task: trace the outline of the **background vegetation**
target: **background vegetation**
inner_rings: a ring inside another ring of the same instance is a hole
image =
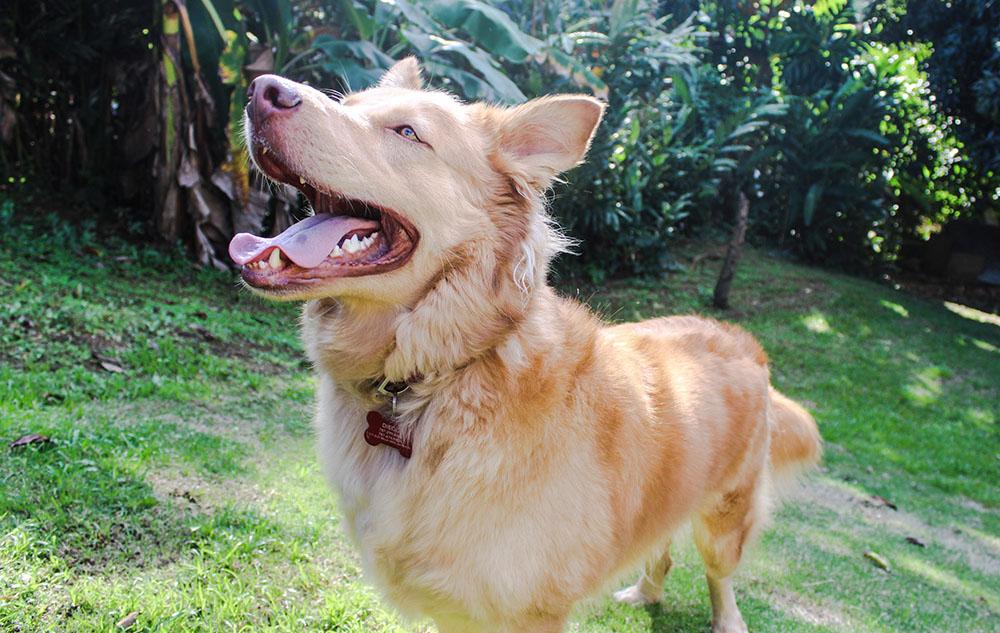
[[[423,60],[430,82],[467,98],[512,103],[553,91],[588,91],[607,99],[609,109],[588,163],[553,193],[553,209],[569,232],[589,244],[580,257],[566,261],[593,277],[663,271],[674,262],[670,242],[679,236],[722,231],[732,220],[740,192],[750,198],[750,238],[825,264],[858,269],[895,262],[908,243],[920,242],[953,219],[995,217],[1000,183],[1000,5],[986,0],[876,0],[863,6],[843,0],[680,0],[655,3],[639,0],[544,2],[540,0],[392,2],[377,0],[169,0],[42,3],[11,0],[0,21],[0,160],[7,190],[62,191],[70,206],[139,237],[183,241],[200,262],[224,268],[227,239],[237,230],[281,231],[300,210],[294,192],[264,188],[249,171],[238,128],[249,79],[271,71],[338,92],[368,87],[395,58],[414,53]]]

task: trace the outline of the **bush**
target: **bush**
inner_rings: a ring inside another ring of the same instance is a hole
[[[258,72],[276,72],[339,92],[372,84],[394,59],[413,52],[421,58],[431,84],[471,98],[511,103],[549,92],[584,91],[606,98],[608,110],[587,162],[553,192],[552,209],[571,235],[588,242],[580,257],[561,261],[592,275],[656,274],[671,266],[669,241],[678,234],[716,234],[728,225],[740,192],[749,198],[751,236],[811,260],[852,268],[892,264],[904,242],[923,239],[956,217],[987,217],[999,198],[1000,51],[992,47],[1000,28],[997,4],[976,0],[877,0],[862,21],[847,0],[800,1],[688,0],[677,2],[575,0],[567,3],[454,1],[214,0],[185,3],[31,3],[16,0],[0,19],[0,159],[8,183],[67,190],[124,225],[146,224],[168,240],[182,239],[203,263],[222,266],[227,239],[236,230],[280,230],[298,210],[298,198],[284,188],[266,192],[253,181],[238,131],[247,82]]]

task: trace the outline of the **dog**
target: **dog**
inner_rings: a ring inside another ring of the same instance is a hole
[[[690,315],[607,326],[578,303],[559,296],[545,281],[550,260],[568,244],[546,214],[543,197],[558,175],[581,163],[603,114],[603,103],[581,94],[544,97],[513,107],[463,103],[445,92],[424,89],[417,60],[408,58],[395,64],[374,87],[335,100],[316,89],[273,76],[258,77],[250,86],[245,135],[255,165],[271,179],[294,186],[308,198],[316,214],[270,239],[240,233],[229,248],[247,287],[270,299],[303,301],[302,340],[316,371],[318,452],[327,478],[338,495],[347,532],[360,553],[366,575],[405,617],[433,619],[440,632],[562,632],[574,606],[644,564],[639,581],[614,595],[621,601],[642,605],[660,600],[672,536],[688,519],[707,572],[714,633],[746,632],[731,582],[744,550],[767,518],[774,483],[817,464],[822,448],[817,426],[806,410],[771,387],[766,353],[751,335],[737,327]]]

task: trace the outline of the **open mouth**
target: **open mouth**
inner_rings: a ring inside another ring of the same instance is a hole
[[[245,282],[259,289],[279,292],[317,284],[331,278],[373,275],[391,271],[403,265],[411,256],[419,239],[418,231],[404,217],[392,210],[369,201],[349,198],[333,191],[323,190],[293,172],[265,144],[254,140],[251,150],[258,165],[271,178],[298,188],[310,202],[315,214],[295,224],[273,238],[264,238],[245,233],[237,234],[229,244],[230,257],[241,266],[241,275]]]

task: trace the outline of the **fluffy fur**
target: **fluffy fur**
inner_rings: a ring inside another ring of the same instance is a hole
[[[582,96],[553,96],[511,108],[461,103],[446,94],[421,89],[418,63],[410,58],[396,65],[378,86],[336,102],[304,85],[302,108],[267,131],[267,146],[313,185],[372,201],[405,215],[421,232],[421,243],[406,266],[382,275],[339,279],[280,297],[306,299],[301,333],[318,378],[316,424],[320,456],[369,579],[407,616],[432,618],[441,632],[561,632],[574,604],[598,592],[622,572],[646,563],[641,580],[616,596],[637,604],[659,600],[671,536],[686,520],[693,520],[696,544],[705,561],[716,633],[746,631],[730,583],[745,546],[766,519],[775,474],[791,474],[818,461],[820,438],[810,414],[769,386],[768,360],[758,343],[742,329],[699,317],[672,317],[609,327],[576,302],[558,296],[546,283],[547,264],[565,244],[544,214],[543,194],[559,174],[581,161],[604,109],[598,101]],[[366,445],[362,435],[366,411],[388,407],[369,382],[382,377],[413,382],[399,402],[399,420],[413,435],[413,457],[407,461],[390,447]],[[412,125],[425,144],[411,143],[391,131],[400,124]]]

